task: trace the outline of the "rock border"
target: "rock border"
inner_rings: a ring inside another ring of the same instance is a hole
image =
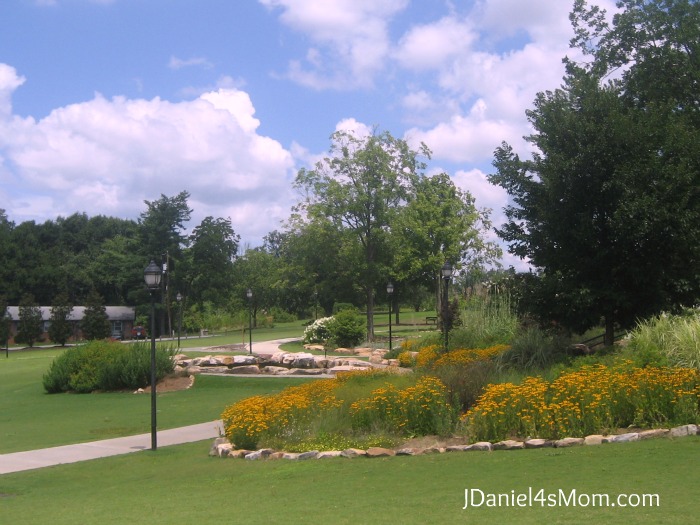
[[[210,456],[224,458],[237,458],[249,460],[272,459],[304,460],[313,459],[371,457],[411,456],[453,452],[512,450],[547,448],[563,448],[575,446],[592,446],[610,443],[621,443],[666,437],[674,438],[700,434],[700,427],[694,423],[668,429],[653,429],[616,435],[591,435],[584,437],[569,437],[557,440],[549,440],[537,438],[524,440],[505,440],[493,443],[486,441],[469,444],[441,447],[388,449],[379,447],[371,447],[366,450],[352,448],[341,451],[321,451],[315,450],[298,453],[278,451],[268,448],[254,450],[235,449],[226,437],[215,438],[209,453]]]

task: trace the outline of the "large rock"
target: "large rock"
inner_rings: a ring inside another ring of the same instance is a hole
[[[354,448],[350,448],[342,451],[341,454],[342,457],[351,458],[353,458],[361,456],[366,456],[367,454],[368,453],[364,450]]]
[[[670,437],[679,437],[698,434],[698,426],[693,424],[688,424],[690,425],[685,425],[677,427],[670,429]]]
[[[485,442],[479,442],[469,445],[469,447],[465,450],[470,451],[489,451],[489,452],[493,450],[493,446],[492,443],[483,441]]]
[[[641,440],[665,437],[669,435],[670,431],[669,429],[651,429],[649,430],[644,430],[639,433],[639,437]]]
[[[245,365],[241,366],[237,366],[230,369],[226,368],[226,372],[230,374],[240,374],[251,375],[260,374],[261,372],[260,368],[256,365]]]
[[[307,375],[305,376],[314,375],[320,375],[324,373],[324,369],[314,368],[291,368],[286,375]]]
[[[323,459],[341,457],[341,451],[323,451],[318,453],[317,458],[318,459]]]
[[[558,448],[562,448],[576,446],[580,446],[584,444],[584,438],[567,437],[567,438],[560,439],[554,442],[554,447]]]
[[[553,442],[545,439],[536,438],[534,439],[525,440],[524,444],[526,449],[547,448],[553,446]]]
[[[250,453],[244,456],[246,460],[255,460],[264,459],[268,457],[275,452],[273,449],[265,448],[266,449],[261,449]]]
[[[395,456],[396,452],[393,450],[380,447],[370,447],[367,451],[367,457],[384,457]]]
[[[524,443],[519,441],[511,440],[505,440],[493,444],[493,450],[513,450],[524,449],[525,447]]]
[[[639,440],[639,433],[623,433],[625,434],[614,435],[603,438],[602,443],[619,443],[630,442]]]
[[[272,375],[287,375],[290,370],[285,367],[275,366],[269,365],[271,366],[266,366],[261,369],[261,373]]]
[[[209,455],[212,456],[221,456],[218,452],[218,447],[226,444],[230,445],[230,443],[227,438],[221,437],[214,439],[214,441],[210,449]]]
[[[319,453],[319,451],[313,450],[315,451],[310,451],[304,452],[299,454],[297,458],[299,460],[303,460],[316,459]]]
[[[233,364],[234,366],[245,365],[257,365],[259,361],[256,356],[248,355],[235,355],[228,358],[232,360],[230,364]]]
[[[603,439],[607,436],[599,435],[589,435],[584,438],[584,445],[599,445],[603,443]]]
[[[396,451],[396,455],[399,456],[411,456],[420,455],[423,453],[423,449],[417,448],[407,447],[409,448],[403,448]]]
[[[471,450],[470,445],[464,444],[466,445],[451,445],[446,447],[446,451],[449,452],[462,452]]]

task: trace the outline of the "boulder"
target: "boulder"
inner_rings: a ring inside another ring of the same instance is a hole
[[[559,448],[563,448],[575,446],[580,446],[584,444],[584,438],[567,437],[554,442],[554,447]]]
[[[602,443],[619,443],[637,441],[639,440],[639,433],[625,433],[624,434],[608,436],[602,439]]]
[[[380,447],[370,447],[367,451],[367,457],[373,457],[371,458],[380,457],[384,457],[395,456],[396,452],[393,450]]]
[[[602,435],[589,435],[584,438],[584,445],[598,445],[602,444],[603,440],[606,437]]]
[[[297,460],[300,454],[298,453],[283,453],[283,459],[293,460]]]
[[[423,449],[417,448],[403,448],[396,451],[396,455],[399,456],[412,456],[419,455],[423,453]]]
[[[257,365],[259,361],[256,356],[248,355],[237,355],[228,358],[231,359],[231,364],[235,366],[244,365]]]
[[[670,429],[670,437],[679,437],[698,434],[698,426],[693,424],[688,424],[690,425],[685,425],[677,427]]]
[[[302,346],[307,350],[324,351],[324,346],[320,344],[306,344]]]
[[[299,460],[303,460],[316,459],[319,453],[319,451],[309,451],[301,453],[300,453],[297,458]]]
[[[545,439],[536,438],[534,439],[525,440],[524,444],[526,449],[548,448],[553,446],[553,442]]]
[[[231,374],[238,374],[253,375],[261,373],[260,368],[256,365],[244,365],[242,366],[237,366],[230,369],[226,368],[226,373]]]
[[[273,449],[265,448],[250,453],[244,456],[246,460],[255,460],[268,458],[270,456],[275,452]]]
[[[342,451],[341,454],[342,457],[351,458],[362,456],[366,456],[367,455],[366,451],[360,449],[350,448]]]
[[[493,450],[513,450],[524,449],[525,447],[524,443],[519,441],[511,440],[505,440],[493,444]]]
[[[261,369],[262,374],[277,375],[286,375],[290,372],[286,367],[272,366],[266,366]]]
[[[318,453],[317,458],[318,459],[323,459],[341,457],[341,451],[323,451]]]
[[[287,375],[307,375],[305,376],[314,375],[320,375],[324,373],[324,369],[316,368],[290,368]]]
[[[446,447],[446,451],[449,452],[460,452],[469,451],[470,449],[470,445],[452,445]]]
[[[489,451],[489,452],[493,450],[493,445],[489,442],[478,442],[468,446],[467,451]]]
[[[670,429],[652,429],[648,430],[644,430],[639,433],[639,439],[641,440],[665,437],[670,433]]]
[[[219,456],[217,447],[224,444],[229,444],[230,446],[230,443],[227,438],[221,437],[214,439],[214,441],[211,447],[209,452],[209,456]]]

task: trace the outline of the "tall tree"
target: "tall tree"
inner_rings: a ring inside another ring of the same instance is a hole
[[[93,290],[89,295],[87,299],[83,318],[81,322],[81,328],[84,339],[89,340],[106,339],[111,335],[110,324],[106,312],[106,308],[104,304],[104,299],[100,296],[98,292]]]
[[[494,165],[498,172],[489,179],[509,191],[514,203],[505,210],[509,221],[499,233],[510,245],[511,252],[528,259],[539,270],[542,312],[570,327],[584,329],[605,319],[607,344],[611,344],[615,325],[630,325],[636,318],[684,303],[693,304],[700,296],[700,129],[698,80],[700,76],[700,6],[695,2],[667,0],[647,1],[628,0],[618,3],[623,9],[608,26],[602,11],[577,0],[572,18],[577,35],[573,42],[594,57],[591,64],[579,65],[568,60],[564,88],[538,94],[534,108],[526,113],[535,133],[527,139],[537,148],[531,160],[522,160],[506,143],[496,150]],[[614,69],[625,65],[625,71],[618,80],[603,81]],[[673,71],[676,64],[683,64],[683,74],[659,75],[663,71]]]
[[[500,250],[495,244],[485,240],[485,234],[490,228],[489,211],[476,209],[474,198],[467,192],[460,190],[445,172],[437,175],[417,178],[414,183],[408,203],[400,210],[392,230],[394,242],[392,252],[396,254],[393,269],[394,279],[401,283],[426,285],[435,290],[438,311],[442,310],[440,303],[442,296],[439,289],[443,281],[440,277],[440,269],[446,261],[469,270],[474,267],[481,267],[488,263],[494,263],[500,256]]]
[[[72,325],[69,319],[70,314],[74,306],[71,305],[67,294],[62,293],[55,298],[51,309],[50,318],[50,324],[48,332],[49,339],[53,342],[64,346],[72,334]]]
[[[8,309],[8,304],[6,298],[0,294],[0,345],[6,346],[8,342],[10,333],[10,319]]]
[[[300,169],[295,181],[295,187],[304,191],[305,197],[302,205],[310,221],[331,221],[336,228],[352,235],[361,256],[358,260],[358,281],[363,288],[367,310],[367,335],[372,341],[374,332],[373,318],[374,300],[374,291],[380,280],[385,279],[387,262],[381,259],[388,250],[383,250],[387,243],[387,230],[398,207],[406,200],[411,183],[426,167],[420,156],[429,157],[429,150],[423,145],[418,152],[412,150],[404,140],[396,139],[386,132],[360,137],[348,131],[338,131],[331,136],[330,156],[321,161],[312,170]]]
[[[187,268],[187,274],[188,287],[192,300],[201,304],[207,300],[218,306],[224,306],[232,287],[232,276],[233,262],[237,252],[240,236],[235,233],[231,224],[231,219],[215,218],[208,216],[192,232],[189,238],[190,246],[187,250],[188,261]]]
[[[19,318],[18,329],[15,340],[19,342],[26,343],[29,347],[33,347],[35,342],[39,341],[43,332],[43,322],[41,310],[34,298],[32,294],[25,294],[19,304]]]

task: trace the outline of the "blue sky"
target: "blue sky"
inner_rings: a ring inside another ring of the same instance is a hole
[[[506,195],[486,182],[494,150],[504,139],[526,156],[529,150],[521,137],[529,132],[525,114],[537,92],[561,85],[563,55],[578,56],[567,45],[572,35],[568,17],[572,2],[561,0],[83,0],[3,0],[0,4],[0,206],[14,222],[51,220],[77,211],[135,219],[145,208],[144,201],[189,190],[194,226],[206,216],[229,217],[244,243],[258,245],[263,235],[279,227],[297,198],[291,184],[298,169],[309,166],[328,152],[330,134],[341,128],[363,133],[376,126],[416,145],[423,140],[434,153],[428,170],[448,172],[459,186],[473,194],[479,207],[491,207],[494,223],[502,221]],[[612,12],[611,0],[596,2]],[[519,264],[507,256],[504,264]]]

